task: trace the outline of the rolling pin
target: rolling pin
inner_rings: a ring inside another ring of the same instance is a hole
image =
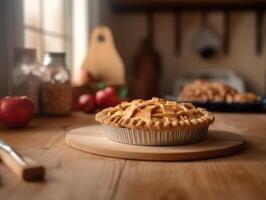
[[[0,157],[4,164],[6,164],[9,168],[12,171],[19,177],[26,181],[35,181],[42,180],[44,179],[45,169],[44,167],[31,159],[24,157],[20,156],[16,151],[11,148],[7,143],[0,139]]]

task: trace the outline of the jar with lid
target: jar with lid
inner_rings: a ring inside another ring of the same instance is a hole
[[[66,66],[65,59],[65,53],[57,53],[47,52],[44,56],[43,66],[41,72],[42,79],[41,88],[41,103],[42,113],[46,115],[66,115],[71,113],[72,105],[72,93],[70,75],[69,71]]]
[[[14,66],[12,70],[11,94],[11,95],[16,96],[26,96],[30,98],[33,102],[35,107],[35,112],[38,113],[39,107],[39,89],[41,80],[39,75],[40,71],[40,65],[37,63],[36,58],[36,50],[34,49],[16,48],[14,52]]]

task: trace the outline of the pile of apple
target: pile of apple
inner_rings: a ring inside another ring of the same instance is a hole
[[[91,113],[96,110],[94,109],[100,108],[100,109],[108,107],[115,106],[121,102],[115,89],[114,88],[109,86],[109,87],[104,88],[106,89],[99,90],[94,94],[96,95],[90,94],[84,94],[79,97],[78,102],[78,106],[79,110],[81,110],[87,113]]]
[[[12,97],[8,96],[0,100],[0,121],[9,128],[18,128],[25,127],[30,122],[34,115],[34,105],[32,101],[27,97],[23,96],[16,96]]]

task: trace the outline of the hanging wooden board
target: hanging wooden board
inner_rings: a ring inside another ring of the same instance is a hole
[[[120,158],[126,159],[143,160],[166,161],[173,161],[194,160],[212,158],[229,155],[236,153],[240,151],[244,148],[245,144],[245,140],[240,136],[229,132],[219,131],[209,131],[208,135],[205,141],[198,143],[189,145],[177,146],[142,146],[123,144],[114,142],[106,138],[100,126],[94,125],[95,126],[90,126],[71,130],[66,136],[66,142],[72,147],[79,150],[99,155]]]
[[[113,85],[123,85],[125,82],[125,69],[124,64],[115,46],[111,30],[105,26],[101,26],[103,27],[98,27],[93,30],[90,42],[88,53],[85,59],[83,64],[83,68],[87,69],[95,78],[99,80],[104,81],[108,84]]]

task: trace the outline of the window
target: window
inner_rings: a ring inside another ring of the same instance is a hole
[[[74,84],[79,82],[79,74],[82,63],[87,52],[89,33],[89,18],[88,11],[90,0],[24,0],[23,6],[24,20],[24,48],[37,48],[37,57],[40,62],[45,51],[62,52],[67,52],[67,63],[71,70]]]

